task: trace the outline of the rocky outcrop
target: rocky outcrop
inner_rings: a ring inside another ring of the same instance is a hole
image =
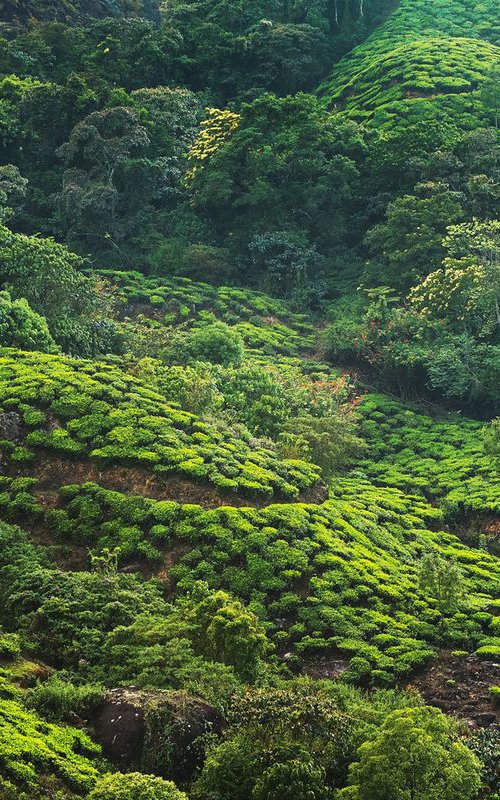
[[[0,413],[0,440],[6,440],[12,442],[19,442],[22,435],[22,423],[21,416],[15,412],[6,412],[4,413]]]
[[[226,725],[224,719],[218,711],[204,701],[181,692],[169,692],[138,690],[134,688],[122,688],[108,691],[105,702],[93,724],[95,736],[102,746],[104,755],[121,768],[127,769],[134,768],[182,783],[191,777],[200,765],[203,757],[203,749],[197,741],[205,733],[221,733]]]

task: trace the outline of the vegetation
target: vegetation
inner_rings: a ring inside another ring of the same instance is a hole
[[[24,2],[0,1],[0,797],[5,800],[492,800],[500,798],[499,680],[500,644],[500,229],[499,210],[500,28],[496,0],[245,0],[31,0]]]

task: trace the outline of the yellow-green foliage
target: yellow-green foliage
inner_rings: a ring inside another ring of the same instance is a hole
[[[67,457],[90,458],[100,464],[128,464],[144,466],[160,477],[175,473],[209,482],[220,490],[271,496],[275,494],[293,498],[319,478],[317,468],[300,461],[280,461],[273,451],[252,446],[250,438],[236,438],[165,402],[162,396],[150,390],[137,379],[115,367],[103,363],[73,360],[61,357],[5,350],[0,362],[0,406],[6,410],[20,410],[27,424],[34,428],[27,433],[24,448],[6,443],[14,461],[29,461],[30,457],[47,451]],[[44,418],[37,415],[37,411],[44,411]]]
[[[251,349],[259,349],[268,354],[278,353],[290,356],[313,348],[315,339],[314,328],[306,315],[293,314],[284,302],[251,290],[231,287],[217,287],[180,277],[158,279],[145,276],[137,272],[101,271],[101,275],[110,286],[115,296],[118,313],[133,320],[140,312],[163,326],[184,324],[188,327],[202,324],[215,318],[235,327],[242,337],[247,347]]]
[[[279,649],[286,648],[299,660],[307,653],[335,649],[364,662],[353,661],[351,676],[382,683],[409,672],[432,657],[444,634],[448,643],[467,648],[491,642],[484,639],[492,615],[484,611],[500,593],[500,561],[484,552],[467,548],[454,535],[439,532],[443,514],[419,497],[377,487],[359,478],[342,479],[334,485],[332,499],[320,506],[300,504],[272,505],[262,509],[225,507],[207,511],[200,507],[128,496],[90,484],[67,486],[60,490],[60,506],[45,514],[45,521],[56,540],[109,551],[118,548],[121,563],[137,556],[160,560],[165,552],[179,551],[178,562],[169,572],[169,583],[178,593],[191,592],[198,579],[244,600],[253,612],[270,624],[269,633]],[[467,591],[458,610],[449,613],[443,624],[436,601],[423,593],[418,578],[422,557],[431,550],[457,562],[465,577]]]
[[[359,466],[373,481],[382,486],[394,486],[406,491],[417,491],[434,500],[451,516],[460,512],[500,511],[500,484],[494,460],[484,453],[482,424],[459,415],[441,415],[436,418],[411,409],[382,395],[369,395],[363,401],[359,409],[363,420],[362,431],[370,446],[370,457]]]
[[[91,789],[99,775],[98,763],[93,761],[100,753],[100,748],[83,732],[74,728],[47,723],[34,712],[26,709],[22,704],[22,693],[5,678],[0,678],[0,774],[13,786],[23,790],[36,791],[36,787],[51,781],[55,793],[58,788],[85,794]],[[47,797],[40,787],[40,793],[32,796]]]
[[[469,98],[465,104],[459,99],[448,99],[447,95],[466,95],[478,88],[499,59],[500,30],[496,0],[488,0],[480,5],[470,0],[445,0],[441,2],[427,2],[423,0],[402,0],[393,14],[367,41],[356,48],[335,66],[329,78],[320,89],[334,108],[344,109],[360,119],[374,119],[379,126],[394,123],[395,116],[414,120],[435,114],[451,118],[456,125],[471,127],[484,117],[484,111],[478,98]],[[438,99],[432,105],[426,98]]]

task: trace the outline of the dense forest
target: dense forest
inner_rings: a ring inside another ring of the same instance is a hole
[[[0,14],[0,800],[500,800],[500,8],[490,0],[3,0]]]

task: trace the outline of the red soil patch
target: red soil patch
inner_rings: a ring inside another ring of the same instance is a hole
[[[145,468],[137,466],[102,466],[90,460],[74,461],[49,456],[30,467],[30,475],[38,479],[38,483],[35,489],[35,494],[45,508],[57,506],[57,491],[59,487],[71,484],[95,483],[106,489],[113,490],[126,494],[143,496],[157,500],[171,500],[183,504],[197,504],[209,509],[229,505],[234,506],[263,505],[262,501],[250,503],[247,499],[234,495],[222,495],[209,486],[175,476],[163,479],[156,476]]]

